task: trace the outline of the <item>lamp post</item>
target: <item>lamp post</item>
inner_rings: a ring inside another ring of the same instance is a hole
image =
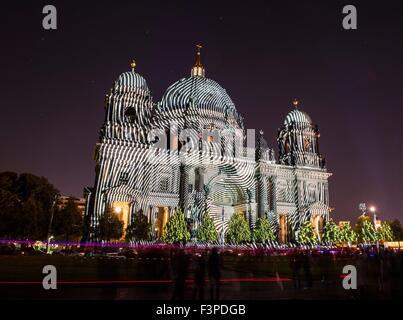
[[[377,231],[376,226],[376,219],[377,221],[376,212],[376,208],[375,206],[371,206],[369,209],[372,214],[373,212],[373,221],[375,233]],[[379,241],[377,235],[376,237],[376,241],[377,251],[379,251]]]
[[[54,214],[54,209],[57,202],[57,200],[59,196],[59,194],[56,194],[54,197],[52,204],[51,211],[51,215],[48,230],[47,238],[47,242],[46,251],[48,255],[50,252],[49,244],[50,242],[51,236],[51,232],[53,220]]]
[[[376,208],[375,206],[371,206],[369,209],[372,214],[373,212],[373,219],[374,225],[375,227],[376,219]]]

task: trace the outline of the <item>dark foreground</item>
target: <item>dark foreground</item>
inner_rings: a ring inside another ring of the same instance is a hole
[[[288,252],[223,252],[216,254],[209,251],[190,251],[182,249],[170,250],[134,250],[130,254],[111,256],[103,255],[94,257],[38,255],[0,255],[0,299],[100,299],[189,300],[193,299],[248,300],[293,299],[336,299],[341,300],[368,299],[403,299],[403,269],[402,254],[386,251],[378,252],[314,252],[310,251]],[[44,265],[54,265],[57,270],[57,290],[45,290],[42,285],[42,281],[45,276],[42,272]],[[347,265],[354,265],[357,270],[357,290],[347,290],[343,288],[343,268]]]

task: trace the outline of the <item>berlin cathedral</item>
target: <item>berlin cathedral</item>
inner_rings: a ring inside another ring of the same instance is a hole
[[[145,79],[135,71],[135,62],[131,62],[131,70],[120,74],[105,98],[105,120],[101,128],[99,141],[95,148],[95,185],[84,189],[87,204],[85,214],[86,230],[96,230],[100,216],[109,210],[118,215],[126,228],[136,214],[144,214],[152,225],[153,236],[156,240],[163,235],[165,225],[176,208],[182,209],[192,230],[196,229],[204,213],[208,213],[213,219],[219,235],[223,237],[232,214],[243,214],[252,229],[259,217],[268,217],[280,243],[294,240],[301,225],[308,220],[312,222],[318,236],[330,214],[328,180],[331,175],[325,167],[325,161],[319,151],[319,130],[307,113],[300,110],[298,100],[294,101],[277,135],[278,155],[265,142],[262,131],[257,132],[244,128],[243,120],[225,89],[213,80],[206,77],[200,54],[201,46],[197,46],[195,63],[188,78],[182,78],[168,87],[160,102],[154,102]],[[97,241],[96,233],[89,231],[84,240]]]

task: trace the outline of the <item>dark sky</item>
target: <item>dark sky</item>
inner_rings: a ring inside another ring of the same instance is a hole
[[[239,111],[245,118],[246,128],[263,129],[269,144],[277,149],[275,141],[277,130],[291,106],[291,100],[297,96],[301,101],[301,106],[319,126],[321,133],[320,150],[326,158],[328,170],[334,173],[330,181],[330,197],[336,220],[357,217],[359,201],[375,204],[382,219],[403,218],[402,184],[403,96],[403,1],[239,1],[156,1],[17,1],[1,6],[1,33],[0,171],[29,172],[47,177],[64,194],[82,196],[82,187],[94,185],[94,164],[92,155],[104,114],[103,104],[104,96],[120,73],[129,70],[128,61],[135,57],[138,66],[137,71],[145,77],[156,101],[160,99],[165,89],[180,78],[189,76],[194,59],[194,44],[203,43],[202,59],[207,76],[217,81],[227,90]],[[47,31],[42,28],[42,7],[47,4],[54,4],[58,11],[58,31]],[[342,28],[342,7],[348,4],[356,5],[358,12],[358,30],[347,31]]]

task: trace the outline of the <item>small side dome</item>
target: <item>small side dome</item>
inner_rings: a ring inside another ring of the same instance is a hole
[[[132,70],[127,72],[122,73],[115,82],[113,86],[113,91],[116,93],[121,93],[135,91],[139,91],[139,93],[149,94],[149,90],[145,79],[139,74],[134,71],[135,65],[134,59],[130,64]]]
[[[295,109],[289,112],[286,117],[284,121],[284,125],[289,125],[297,123],[302,124],[311,125],[313,124],[312,120],[308,114],[298,108],[299,103],[300,102],[296,99],[293,100],[293,105]]]
[[[299,123],[312,125],[312,121],[309,115],[301,110],[295,109],[288,113],[284,121],[284,125],[289,125],[293,123]]]

